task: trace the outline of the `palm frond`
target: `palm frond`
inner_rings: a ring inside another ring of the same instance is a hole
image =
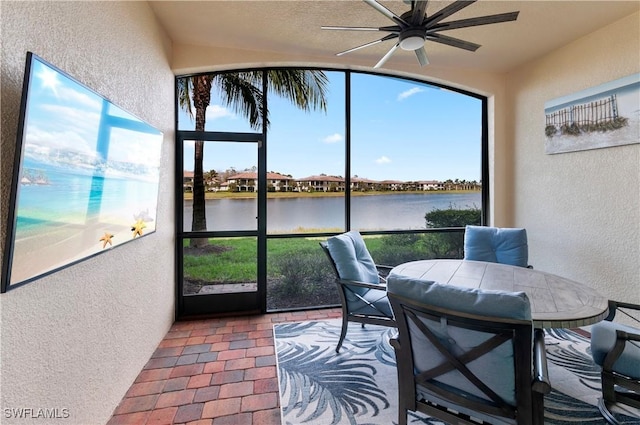
[[[256,130],[261,130],[264,122],[269,127],[269,111],[262,112],[264,94],[263,89],[263,71],[223,72],[192,77],[179,78],[177,84],[178,105],[193,117],[192,108],[198,109],[199,104],[196,100],[197,93],[194,89],[194,82],[196,78],[205,78],[213,82],[212,87],[217,87],[222,103],[238,114],[248,119],[249,125]],[[272,69],[267,72],[267,83],[268,91],[289,100],[297,107],[305,111],[318,110],[326,112],[327,104],[328,77],[323,71],[315,70],[291,69]],[[203,103],[204,107],[208,106],[208,101]]]
[[[573,423],[578,424],[595,424],[599,425],[604,422],[598,411],[588,404],[579,400],[557,391],[553,391],[545,397],[545,424],[561,424],[565,425]]]
[[[321,332],[325,329],[319,326],[323,322],[292,322],[290,323],[283,323],[274,328],[274,332],[278,338],[294,338],[298,336],[311,333],[316,333]]]
[[[389,366],[395,367],[395,352],[388,341],[398,333],[394,328],[389,328],[372,325],[368,325],[363,328],[358,325],[353,325],[353,328],[349,330],[347,339],[349,344],[345,348],[342,354],[347,355],[351,353],[362,355],[373,353],[378,361]],[[333,336],[334,341],[337,336]]]
[[[584,336],[572,331],[563,329],[550,329],[546,331],[556,342],[552,344],[547,344],[547,361],[561,367],[579,377],[581,382],[591,388],[599,388],[600,374],[600,367],[594,363],[590,353],[589,339]]]
[[[289,344],[285,346],[278,346],[278,353],[281,390],[283,394],[288,394],[287,404],[282,407],[284,412],[296,411],[296,418],[305,417],[304,421],[320,416],[328,410],[332,411],[333,423],[338,423],[344,415],[353,424],[357,415],[366,414],[371,410],[374,416],[378,414],[382,403],[383,408],[388,408],[390,404],[383,390],[378,387],[374,378],[376,371],[366,360],[345,356],[336,356],[331,347],[320,348],[316,346]]]
[[[269,89],[278,95],[291,101],[302,110],[309,111],[313,109],[318,109],[322,111],[326,111],[326,95],[328,79],[324,71],[295,69],[275,69],[268,72],[268,85]]]
[[[188,113],[189,117],[193,120],[192,99],[191,100],[192,92],[192,81],[190,77],[177,78],[177,89],[178,105],[184,110]]]
[[[213,77],[214,84],[219,88],[221,100],[225,106],[232,108],[235,112],[247,118],[252,129],[260,130],[262,125],[262,109],[263,95],[261,85],[256,84],[255,76],[250,73],[219,73]]]

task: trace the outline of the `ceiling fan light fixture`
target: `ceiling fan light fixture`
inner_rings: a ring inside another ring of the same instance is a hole
[[[422,29],[415,29],[413,30],[406,30],[400,34],[400,41],[399,43],[401,48],[406,51],[414,51],[420,48],[424,45],[426,37],[425,31]]]

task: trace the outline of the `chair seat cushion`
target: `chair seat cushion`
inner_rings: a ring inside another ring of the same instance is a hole
[[[517,425],[516,418],[502,417],[480,412],[452,402],[428,390],[421,385],[417,385],[416,388],[417,401],[428,400],[433,403],[462,413],[490,424],[497,425]],[[435,423],[440,423],[439,421]]]
[[[464,245],[464,258],[467,260],[491,262],[524,267],[528,267],[528,247],[526,229],[520,228],[500,228],[481,226],[472,226],[468,225],[465,230]]]
[[[640,330],[623,324],[607,321],[603,321],[592,326],[591,331],[591,349],[594,362],[599,365],[602,366],[606,356],[614,347],[616,340],[616,330],[622,330],[629,333],[640,334]],[[635,342],[627,342],[624,351],[614,364],[612,369],[616,372],[636,379],[640,379],[640,347]]]
[[[348,310],[350,314],[353,314],[393,318],[393,314],[386,294],[386,290],[376,290],[370,289],[357,296],[351,293],[349,296],[350,288],[363,289],[350,286],[346,290],[347,296]]]

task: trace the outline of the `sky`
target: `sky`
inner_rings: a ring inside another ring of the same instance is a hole
[[[423,83],[376,75],[352,73],[351,82],[351,162],[351,175],[374,180],[480,180],[481,168],[481,100]],[[272,94],[268,99],[271,124],[267,136],[267,170],[300,178],[321,174],[345,176],[345,89],[344,72],[326,71],[329,80],[327,112],[302,112],[287,101]],[[220,171],[232,167],[239,170],[258,165],[255,145],[210,142],[205,145],[204,169]],[[250,129],[245,119],[223,106],[214,87],[210,105],[207,110],[206,131],[256,132]],[[184,144],[185,170],[193,170],[193,144]],[[193,130],[194,123],[183,110],[179,112],[179,129]]]
[[[23,142],[23,149],[26,155],[54,164],[56,160],[62,158],[66,161],[73,159],[75,164],[93,166],[96,161],[115,161],[129,164],[133,167],[139,165],[157,178],[162,140],[162,133],[113,104],[104,100],[101,96],[64,74],[33,56],[30,77],[29,92]],[[107,158],[100,158],[96,149],[103,108],[106,108],[105,123],[110,124],[108,135],[104,140]]]

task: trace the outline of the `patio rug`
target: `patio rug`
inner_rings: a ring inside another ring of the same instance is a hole
[[[340,333],[340,320],[325,321],[276,324],[274,328],[282,424],[335,425],[339,424],[380,425],[397,424],[397,381],[394,352],[388,341],[396,333],[395,329],[369,325],[364,328],[352,322],[339,355],[334,352]],[[600,391],[600,370],[592,361],[589,351],[589,339],[578,332],[567,330],[548,330],[545,338],[547,349],[549,372],[553,390],[545,399],[545,424],[605,424],[596,406]],[[441,422],[423,415],[410,413],[408,424],[441,424]],[[622,424],[640,424],[638,412],[627,412],[616,415]]]

